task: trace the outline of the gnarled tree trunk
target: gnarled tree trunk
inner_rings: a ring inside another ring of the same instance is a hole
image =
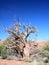
[[[9,30],[7,28],[6,30],[10,35],[11,40],[14,44],[15,45],[10,48],[15,48],[16,48],[18,52],[19,50],[21,54],[22,51],[22,56],[25,57],[29,57],[30,53],[30,44],[28,44],[27,39],[27,37],[31,34],[29,33],[33,33],[36,32],[36,28],[34,27],[32,27],[28,25],[23,25],[24,30],[23,32],[20,28],[20,26],[19,21],[18,23],[12,26],[11,26]],[[14,46],[15,46],[16,47],[14,47]]]

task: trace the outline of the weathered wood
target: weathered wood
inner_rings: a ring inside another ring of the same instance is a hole
[[[23,53],[23,57],[29,57],[30,53],[30,47],[33,47],[30,45],[31,44],[27,42],[27,37],[31,34],[29,33],[33,33],[36,32],[36,28],[34,27],[32,27],[28,25],[23,25],[24,30],[23,32],[20,28],[20,26],[18,22],[17,24],[13,26],[8,30],[5,30],[10,34],[11,38],[11,41],[16,45],[9,47],[6,48],[12,48],[10,49],[14,48],[18,50],[18,51],[22,51]],[[21,44],[18,44],[19,43]]]

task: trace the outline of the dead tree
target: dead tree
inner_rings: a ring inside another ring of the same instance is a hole
[[[25,24],[23,26],[24,32],[22,29],[21,31],[21,26],[19,22],[13,25],[8,29],[6,29],[6,33],[7,31],[10,35],[10,38],[13,43],[14,43],[13,46],[7,48],[11,48],[16,49],[16,51],[20,53],[17,53],[22,55],[23,58],[23,56],[27,56],[27,53],[24,53],[29,50],[28,47],[29,49],[29,45],[27,41],[27,37],[31,34],[29,33],[35,33],[36,32],[36,28]],[[29,57],[29,52],[28,55]]]

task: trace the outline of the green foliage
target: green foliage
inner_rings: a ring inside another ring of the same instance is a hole
[[[7,58],[7,53],[6,49],[4,49],[1,51],[1,55],[3,59]]]
[[[44,59],[43,57],[43,62],[46,63],[48,63],[48,58],[46,56]]]
[[[47,42],[43,48],[45,50],[49,51],[49,41],[47,41]]]
[[[12,56],[8,56],[7,59],[8,60],[13,60]]]
[[[8,60],[17,60],[18,58],[16,56],[12,55],[9,56],[8,54],[7,59]]]
[[[7,38],[4,42],[5,45],[10,45],[8,44],[12,45],[13,43],[10,38]]]
[[[49,51],[45,50],[44,52],[43,50],[43,56],[45,56],[49,58]]]
[[[1,57],[2,46],[0,46],[0,55]]]
[[[1,55],[4,60],[7,56],[7,52],[6,48],[4,44],[0,45],[0,57]]]
[[[24,58],[19,59],[22,61],[28,62],[32,62],[32,60],[33,59],[29,58],[24,57]]]
[[[48,50],[49,52],[49,45],[45,45],[43,49],[46,50]]]

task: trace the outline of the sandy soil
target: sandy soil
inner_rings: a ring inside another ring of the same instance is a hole
[[[31,63],[21,61],[13,60],[6,60],[0,59],[0,65],[33,65],[32,61]]]
[[[28,63],[28,62],[21,61],[13,60],[6,60],[0,59],[0,65],[33,65],[33,62]],[[48,65],[49,65],[49,63],[45,64]]]

